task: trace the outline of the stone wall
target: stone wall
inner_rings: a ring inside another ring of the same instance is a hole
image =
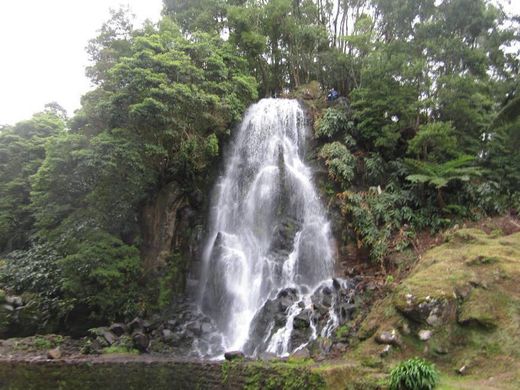
[[[289,389],[319,389],[325,387],[322,378],[305,367],[296,367],[286,364],[272,364],[256,362],[245,363],[239,362],[187,362],[156,359],[139,359],[129,360],[122,358],[118,360],[42,360],[38,361],[18,360],[0,360],[0,389],[23,390],[72,389],[76,390],[89,389],[103,390],[132,389],[138,390],[145,389],[161,390],[166,389]]]

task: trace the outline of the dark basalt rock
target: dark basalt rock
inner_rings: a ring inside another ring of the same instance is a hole
[[[245,354],[249,356],[261,356],[266,350],[273,336],[282,328],[286,326],[290,310],[299,310],[292,320],[292,331],[290,336],[288,348],[290,352],[305,344],[310,342],[315,328],[316,335],[320,335],[323,329],[327,330],[326,334],[332,334],[334,323],[331,318],[331,312],[337,319],[337,325],[341,325],[350,319],[356,307],[351,303],[355,292],[354,284],[349,281],[335,279],[330,282],[326,282],[316,289],[310,297],[312,305],[307,308],[302,296],[309,291],[304,291],[293,288],[287,288],[280,291],[275,298],[268,300],[255,316],[251,325],[249,339],[244,348]],[[330,348],[320,348],[318,353],[326,353]],[[298,307],[294,307],[296,303]]]
[[[224,356],[226,360],[231,361],[244,359],[245,357],[244,353],[240,351],[232,351],[224,353]]]
[[[119,337],[126,333],[127,329],[126,325],[122,323],[113,323],[109,328],[109,329],[112,333],[118,337]]]
[[[132,335],[132,339],[134,347],[141,352],[148,352],[148,347],[150,343],[149,339],[145,334],[140,332],[137,332]]]

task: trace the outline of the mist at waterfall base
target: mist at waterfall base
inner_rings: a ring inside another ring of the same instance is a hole
[[[205,357],[218,356],[229,350],[239,350],[250,356],[258,356],[264,353],[284,356],[303,348],[319,337],[328,337],[350,315],[352,291],[347,280],[333,279],[334,258],[333,243],[330,226],[313,183],[311,168],[304,163],[305,148],[309,134],[305,112],[296,100],[278,99],[264,99],[248,109],[225,162],[225,171],[214,189],[208,237],[204,253],[198,300],[200,310],[211,319],[210,331],[194,344],[197,354]]]

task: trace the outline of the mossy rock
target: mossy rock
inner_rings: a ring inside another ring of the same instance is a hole
[[[401,332],[403,347],[383,358],[384,366],[380,371],[385,371],[398,361],[415,356],[422,356],[439,364],[450,375],[464,364],[471,368],[470,375],[477,377],[508,376],[505,380],[509,382],[509,367],[520,367],[520,233],[499,237],[474,229],[463,229],[451,233],[448,242],[429,250],[418,259],[411,273],[386,297],[375,304],[359,328],[358,335],[360,341],[346,357],[361,361],[369,357],[379,356],[381,348],[373,338],[375,330],[393,327]],[[428,341],[420,341],[416,334],[423,328],[433,330],[433,335]],[[436,307],[440,323],[432,326],[430,315]],[[511,383],[520,379],[518,374]],[[495,361],[505,362],[498,366]]]
[[[466,325],[478,325],[488,329],[493,329],[499,326],[500,322],[505,319],[506,315],[504,311],[510,304],[510,298],[501,292],[499,291],[488,291],[476,288],[472,291],[468,299],[461,304],[460,311],[458,318],[459,323]]]

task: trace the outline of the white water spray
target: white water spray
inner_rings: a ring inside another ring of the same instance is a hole
[[[263,99],[248,110],[236,136],[231,152],[226,161],[225,173],[216,186],[213,198],[208,242],[205,248],[200,299],[202,310],[214,319],[223,337],[223,349],[241,349],[248,339],[252,319],[266,301],[273,298],[284,288],[293,287],[311,292],[323,281],[332,277],[334,260],[331,248],[330,227],[312,182],[311,170],[304,162],[304,148],[308,130],[304,113],[297,100]],[[271,339],[269,349],[279,354],[287,354],[293,318],[303,309],[294,305],[288,309],[287,323]]]

